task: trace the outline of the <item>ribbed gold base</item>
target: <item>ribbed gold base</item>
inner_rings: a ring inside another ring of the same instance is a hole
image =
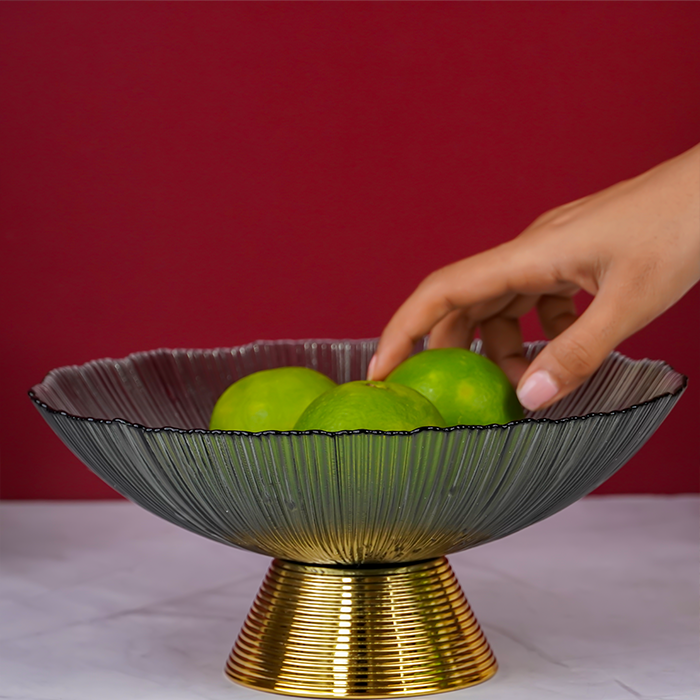
[[[461,688],[487,680],[497,671],[496,661],[446,558],[441,558],[409,565],[375,568],[371,567],[351,568],[314,566],[274,560],[230,656],[226,670],[230,679],[249,687],[282,694],[318,697],[374,698],[433,693]]]

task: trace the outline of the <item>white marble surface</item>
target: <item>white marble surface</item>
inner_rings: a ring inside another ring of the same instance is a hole
[[[268,558],[224,547],[181,530],[126,502],[60,503],[5,503],[1,506],[0,595],[0,698],[10,700],[218,700],[275,697],[232,684],[223,676],[223,665],[269,563]],[[500,662],[499,673],[487,683],[443,696],[465,700],[652,700],[700,699],[699,500],[695,497],[607,497],[586,499],[546,521],[495,543],[449,558]]]

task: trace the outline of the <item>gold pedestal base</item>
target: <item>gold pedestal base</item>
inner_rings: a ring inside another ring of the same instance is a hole
[[[409,565],[353,568],[314,566],[274,560],[230,656],[226,670],[229,679],[252,688],[282,694],[318,697],[372,698],[425,694],[457,689],[485,681],[496,672],[497,663],[446,558],[441,558]]]

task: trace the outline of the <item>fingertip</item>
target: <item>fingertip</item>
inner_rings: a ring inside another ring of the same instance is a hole
[[[560,388],[552,375],[546,370],[541,369],[532,373],[523,381],[517,390],[518,399],[524,408],[530,411],[535,411],[541,408],[555,397],[559,393]]]
[[[389,356],[384,352],[380,353],[376,351],[368,366],[367,373],[367,381],[384,381],[386,378],[400,362],[392,362]]]
[[[426,349],[430,349],[430,350],[450,347],[461,346],[458,344],[450,344],[444,336],[431,332],[427,338]]]
[[[402,362],[410,355],[413,348],[413,342],[409,340],[402,342],[390,342],[382,338],[375,352],[368,365],[367,372],[367,380],[382,381]]]
[[[367,381],[371,381],[376,379],[375,373],[375,369],[377,364],[377,354],[375,353],[372,357],[368,365],[366,376]]]

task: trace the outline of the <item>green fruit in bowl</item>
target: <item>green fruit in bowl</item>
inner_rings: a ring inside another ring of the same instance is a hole
[[[497,365],[482,355],[460,348],[442,348],[426,350],[410,357],[389,374],[386,381],[402,384],[416,390],[432,402],[443,416],[448,426],[504,424],[524,418],[524,413],[514,390],[507,377]]]
[[[209,430],[234,430],[256,432],[271,430],[285,431],[293,429],[298,419],[310,403],[323,393],[337,386],[331,379],[319,372],[305,367],[282,367],[253,373],[235,382],[221,396],[214,407],[209,426]]]
[[[331,432],[362,429],[388,431],[409,431],[426,426],[445,427],[445,422],[437,409],[429,401],[416,391],[404,385],[378,381],[353,381],[338,386],[315,399],[302,414],[295,426],[295,430],[321,430]]]

